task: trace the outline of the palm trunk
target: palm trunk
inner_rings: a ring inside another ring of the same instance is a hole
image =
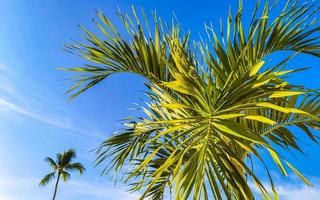
[[[55,188],[53,198],[53,200],[55,200],[56,195],[59,181],[60,177],[60,173],[59,171],[58,176],[56,181]]]

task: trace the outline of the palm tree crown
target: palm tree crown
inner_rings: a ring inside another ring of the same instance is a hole
[[[306,69],[302,68],[288,68],[289,61],[295,56],[302,53],[320,57],[319,23],[315,17],[319,9],[317,2],[308,2],[302,3],[298,0],[288,0],[277,17],[271,16],[271,12],[277,5],[266,2],[263,6],[259,0],[253,11],[249,27],[243,26],[242,11],[242,0],[235,15],[230,12],[225,24],[221,23],[220,33],[215,32],[212,26],[204,26],[208,37],[199,41],[190,42],[190,33],[183,34],[174,19],[170,27],[155,15],[152,28],[143,13],[144,23],[133,8],[132,17],[126,13],[118,13],[127,34],[121,33],[103,13],[97,12],[102,23],[95,22],[103,37],[97,36],[83,27],[85,42],[68,46],[69,51],[79,54],[89,62],[83,67],[64,69],[83,74],[72,79],[79,81],[67,92],[73,92],[71,99],[115,73],[128,72],[137,74],[146,78],[147,94],[149,100],[146,107],[142,107],[143,117],[126,118],[124,128],[103,142],[98,151],[97,165],[108,162],[104,172],[124,170],[124,166],[130,165],[132,169],[125,173],[124,181],[130,184],[132,191],[143,190],[142,198],[161,200],[168,191],[176,200],[197,199],[231,199],[250,200],[255,198],[251,184],[255,184],[264,199],[271,199],[272,196],[256,173],[252,160],[258,160],[265,169],[270,181],[274,199],[279,199],[263,153],[268,154],[282,173],[287,176],[288,168],[295,172],[306,184],[312,185],[278,150],[303,152],[297,136],[290,127],[294,126],[302,130],[311,141],[317,142],[317,137],[311,129],[320,129],[320,106],[319,91],[296,85],[290,82],[287,77]],[[266,62],[276,53],[284,51],[291,53],[288,57],[277,63]]]
[[[69,180],[71,175],[70,172],[75,172],[73,171],[79,172],[80,176],[85,170],[85,169],[81,163],[75,163],[71,162],[76,158],[76,153],[73,149],[69,149],[62,153],[58,153],[56,156],[56,160],[54,161],[53,159],[49,157],[45,158],[45,160],[44,161],[48,163],[52,170],[49,174],[48,174],[40,181],[39,185],[41,186],[45,186],[53,179],[57,176],[57,178],[53,199],[55,199],[57,188],[59,182],[60,176],[65,182]]]

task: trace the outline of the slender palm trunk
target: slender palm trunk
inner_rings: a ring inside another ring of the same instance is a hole
[[[56,195],[59,181],[60,177],[60,172],[58,172],[58,176],[56,181],[54,193],[53,198],[53,200],[55,200]]]

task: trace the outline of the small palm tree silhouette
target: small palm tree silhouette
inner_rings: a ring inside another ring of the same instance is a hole
[[[50,181],[56,177],[55,189],[54,190],[53,200],[55,200],[56,195],[59,182],[61,176],[65,182],[70,179],[70,175],[71,176],[69,172],[76,171],[78,171],[80,175],[85,171],[85,169],[81,163],[72,163],[72,159],[76,158],[76,154],[75,150],[71,149],[68,150],[62,153],[58,153],[56,156],[56,160],[54,161],[53,159],[49,157],[45,158],[44,162],[45,161],[49,164],[53,171],[48,174],[40,181],[39,185],[42,186],[46,186]]]

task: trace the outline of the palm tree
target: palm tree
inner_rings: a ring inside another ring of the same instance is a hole
[[[241,0],[235,16],[230,11],[225,24],[221,23],[220,32],[215,32],[213,26],[205,25],[207,38],[191,42],[189,33],[183,34],[174,19],[170,26],[154,14],[153,24],[149,22],[143,12],[143,17],[139,17],[134,8],[131,14],[117,12],[127,34],[121,33],[103,13],[97,12],[101,22],[94,21],[102,34],[98,36],[81,26],[86,42],[69,45],[68,50],[85,58],[89,62],[82,67],[63,69],[82,74],[72,79],[78,82],[67,92],[72,92],[71,99],[116,73],[127,72],[136,74],[146,78],[146,95],[150,98],[142,109],[143,117],[125,118],[124,128],[114,135],[106,139],[98,150],[97,165],[107,163],[103,172],[107,174],[111,170],[124,175],[123,181],[131,186],[132,191],[144,190],[141,199],[147,198],[161,200],[167,194],[177,200],[194,199],[255,199],[253,187],[257,187],[264,199],[272,199],[271,195],[255,171],[257,165],[264,167],[270,181],[274,200],[279,198],[266,161],[269,156],[285,177],[289,168],[307,184],[312,185],[278,150],[303,152],[298,136],[291,127],[296,127],[302,130],[310,140],[317,143],[317,137],[312,130],[320,128],[320,107],[319,90],[308,89],[302,85],[295,85],[287,78],[307,68],[288,68],[289,61],[298,54],[306,54],[320,57],[319,24],[315,17],[318,13],[318,3],[295,0],[288,0],[277,17],[271,16],[270,11],[279,6],[275,3],[270,5],[267,1],[263,6],[259,0],[252,13],[252,17],[248,27],[243,25]],[[267,61],[283,51],[290,52],[289,56],[277,63]]]
[[[85,170],[85,169],[81,163],[73,163],[72,160],[76,158],[76,153],[73,149],[69,149],[62,153],[58,153],[56,156],[56,160],[55,161],[51,158],[50,157],[46,157],[44,161],[48,163],[52,170],[53,171],[48,174],[40,181],[39,185],[42,186],[46,186],[50,181],[56,177],[55,190],[54,188],[53,200],[55,200],[56,195],[59,182],[61,176],[65,182],[69,180],[71,176],[69,172],[77,171],[81,175]]]

